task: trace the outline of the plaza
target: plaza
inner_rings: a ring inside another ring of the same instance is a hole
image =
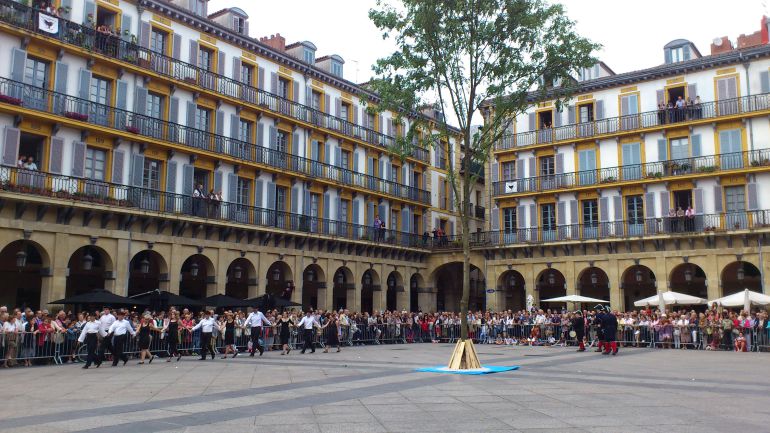
[[[238,357],[234,359],[199,362],[186,358],[180,363],[157,362],[138,367],[133,360],[124,367],[82,370],[76,365],[20,369],[3,372],[4,404],[0,406],[0,432],[209,432],[216,431],[261,432],[524,432],[546,431],[567,432],[688,432],[763,431],[770,421],[767,390],[770,384],[767,354],[670,350],[622,349],[618,356],[574,352],[572,348],[476,346],[484,365],[520,365],[519,371],[482,376],[462,376],[414,372],[415,368],[439,364],[447,360],[452,346],[445,344],[389,345],[346,348],[340,353],[291,354],[285,357],[270,351],[260,358]]]

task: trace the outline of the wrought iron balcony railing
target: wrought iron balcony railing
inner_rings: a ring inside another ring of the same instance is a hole
[[[723,172],[752,167],[766,167],[770,170],[770,149],[757,149],[749,151],[653,162],[615,167],[526,178],[500,181],[493,183],[493,195],[498,196],[537,192],[542,192],[586,186],[607,184],[648,179],[658,179]]]
[[[0,21],[18,28],[35,33],[121,61],[130,63],[171,79],[237,99],[258,109],[285,116],[352,138],[380,147],[386,148],[396,143],[393,137],[277,95],[223,75],[148,49],[116,36],[101,33],[90,27],[59,18],[59,30],[56,34],[39,28],[38,18],[40,11],[12,0],[0,0]],[[420,147],[415,147],[412,156],[418,160],[429,164],[430,159],[428,150]]]
[[[509,134],[497,143],[496,150],[503,150],[535,145],[578,140],[612,134],[625,133],[652,128],[659,128],[668,125],[676,125],[736,115],[770,110],[770,94],[758,94],[738,98],[707,102],[703,102],[681,109],[669,109],[650,111],[632,115],[613,117],[594,121],[532,131]]]
[[[298,156],[228,137],[108,106],[0,77],[0,103],[11,104],[83,122],[110,128],[191,148],[227,155],[240,160],[269,166],[275,169],[333,181],[341,185],[358,187],[393,196],[397,198],[411,200],[426,204],[430,204],[430,196],[427,191],[318,161]]]
[[[359,241],[369,241],[403,247],[418,247],[422,245],[420,235],[388,229],[376,231],[371,226],[354,224],[317,217],[229,202],[218,201],[138,187],[129,186],[89,179],[58,175],[45,172],[20,169],[13,167],[0,167],[0,191],[34,195],[51,199],[67,200],[173,216],[185,215],[191,217],[271,228]]]

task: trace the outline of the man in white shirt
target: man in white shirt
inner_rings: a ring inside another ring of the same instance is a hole
[[[117,366],[119,359],[124,361],[123,362],[124,367],[128,360],[128,356],[124,353],[124,349],[128,334],[135,336],[136,333],[128,320],[125,319],[125,311],[121,310],[117,312],[118,317],[117,318],[108,329],[108,338],[112,336],[113,357],[112,366]]]
[[[213,328],[216,326],[216,322],[212,315],[212,311],[208,310],[206,313],[205,317],[198,322],[192,329],[192,331],[199,329],[201,329],[201,339],[202,351],[201,353],[202,357],[198,360],[205,360],[208,353],[210,353],[212,359],[215,359],[215,353],[211,345]]]
[[[112,353],[113,349],[111,339],[107,337],[110,326],[115,322],[116,318],[111,312],[109,307],[104,307],[101,317],[98,320],[99,327],[98,332],[98,337],[101,343],[98,350],[98,355],[100,362],[107,360],[104,352],[108,351]]]
[[[304,336],[304,344],[301,353],[304,354],[307,349],[311,349],[311,353],[315,353],[314,342],[314,327],[320,327],[319,323],[313,314],[313,312],[309,310],[299,323],[297,327],[303,330]]]
[[[85,343],[87,347],[87,357],[86,364],[81,368],[88,369],[93,362],[97,368],[101,365],[101,360],[96,355],[96,351],[100,327],[100,323],[97,322],[93,314],[89,313],[87,315],[87,322],[83,325],[82,330],[78,339],[79,344]]]
[[[255,310],[249,314],[244,324],[244,328],[251,328],[251,337],[252,347],[250,353],[250,357],[254,357],[255,350],[258,350],[261,357],[263,355],[264,349],[259,341],[262,334],[262,327],[264,323],[270,327],[271,323],[257,307]]]

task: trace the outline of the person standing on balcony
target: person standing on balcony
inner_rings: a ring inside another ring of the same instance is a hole
[[[695,229],[695,212],[692,206],[690,205],[685,212],[685,226],[687,231],[694,231]]]
[[[695,119],[699,119],[702,118],[702,110],[701,101],[699,96],[696,96],[696,97],[694,101],[694,106],[693,110],[694,116]]]
[[[17,168],[24,168],[25,162],[26,164],[26,159],[24,155],[19,155],[19,158],[17,164]]]
[[[374,242],[378,242],[380,237],[380,232],[382,224],[382,220],[381,220],[379,215],[376,215],[373,224],[373,233],[374,231],[373,237]]]
[[[662,125],[666,123],[666,119],[665,106],[662,102],[658,104],[658,125]]]
[[[685,101],[682,96],[679,96],[675,104],[675,119],[678,123],[684,120],[685,116],[684,117],[685,111]]]
[[[678,205],[676,213],[676,217],[678,229],[678,231],[684,231],[685,227],[685,212],[680,205],[679,207]]]
[[[37,171],[38,167],[34,161],[34,159],[32,156],[28,156],[26,161],[23,166],[23,168],[24,168],[31,171]]]
[[[193,202],[193,216],[204,216],[201,211],[203,207],[205,196],[206,198],[204,191],[202,183],[198,183],[192,194]]]

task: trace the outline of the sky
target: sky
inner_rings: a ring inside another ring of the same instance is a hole
[[[569,17],[576,22],[579,33],[604,46],[597,56],[617,74],[650,67],[663,63],[663,46],[672,40],[680,38],[691,40],[705,56],[710,53],[710,43],[717,37],[728,36],[734,43],[740,34],[750,34],[760,29],[761,16],[767,13],[769,0],[652,0],[640,1],[618,0],[561,0]],[[346,79],[359,83],[368,81],[372,77],[371,65],[394,50],[393,44],[385,40],[368,18],[368,10],[376,5],[376,0],[285,0],[269,2],[250,0],[209,0],[209,13],[228,7],[238,6],[250,15],[250,36],[257,38],[279,33],[286,38],[287,43],[308,39],[318,47],[317,56],[337,54],[345,59],[344,74]]]

